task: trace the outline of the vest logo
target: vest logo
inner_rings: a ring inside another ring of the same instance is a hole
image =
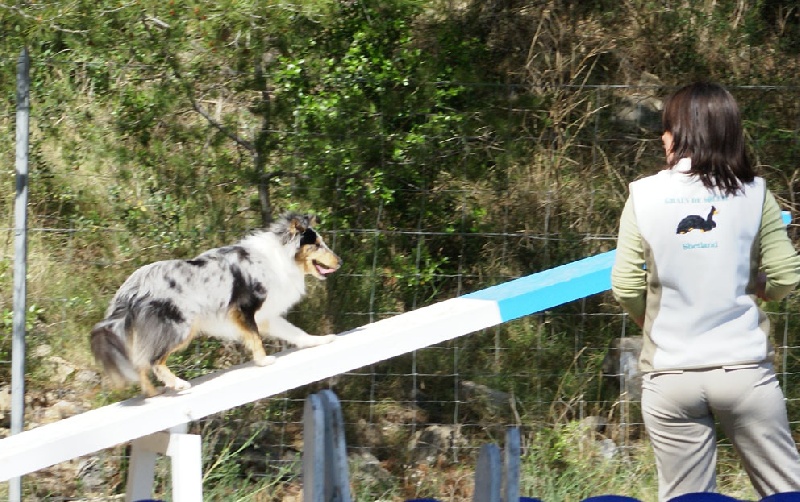
[[[687,216],[681,220],[677,227],[676,234],[685,234],[695,230],[699,230],[702,232],[706,232],[710,231],[716,227],[716,222],[713,221],[712,217],[718,212],[714,205],[712,206],[706,218],[698,215],[691,215]]]
[[[711,243],[686,243],[682,244],[683,250],[700,249],[709,249],[718,248],[718,242],[713,242]]]

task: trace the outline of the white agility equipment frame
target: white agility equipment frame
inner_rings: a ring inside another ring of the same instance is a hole
[[[166,454],[172,462],[174,502],[194,502],[202,499],[199,439],[173,429],[207,416],[470,333],[608,289],[610,285],[609,274],[614,255],[612,251],[369,324],[342,334],[332,343],[312,348],[281,352],[271,366],[258,367],[249,363],[194,379],[189,390],[148,398],[138,397],[116,403],[26,431],[0,440],[0,482],[129,441],[133,441],[133,455],[126,500],[135,501],[151,489],[155,454]]]
[[[609,251],[601,254],[382,320],[340,334],[333,343],[300,350],[290,350],[277,354],[276,363],[260,368],[249,363],[191,380],[192,387],[184,391],[149,398],[137,397],[93,410],[10,436],[0,440],[0,483],[44,468],[107,448],[132,441],[132,454],[126,497],[129,502],[151,497],[156,455],[166,455],[172,460],[173,502],[202,502],[202,461],[200,436],[186,434],[188,423],[201,418],[458,337],[608,290],[615,251]],[[788,212],[783,212],[784,222],[788,224],[790,217]]]

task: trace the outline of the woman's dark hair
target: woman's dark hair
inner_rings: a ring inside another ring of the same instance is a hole
[[[675,92],[666,102],[662,118],[663,130],[673,135],[672,154],[669,161],[670,167],[675,165],[681,158],[691,157],[691,174],[698,177],[707,188],[717,188],[727,195],[733,195],[743,189],[743,185],[752,182],[755,176],[755,171],[746,152],[744,137],[739,107],[731,94],[719,84],[700,82],[687,85]]]

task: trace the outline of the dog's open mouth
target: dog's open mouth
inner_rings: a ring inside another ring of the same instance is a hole
[[[317,261],[313,261],[313,264],[319,274],[323,276],[330,274],[336,271],[338,269],[336,268],[329,268],[324,266],[324,265]]]

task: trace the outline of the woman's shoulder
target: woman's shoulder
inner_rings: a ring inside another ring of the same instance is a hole
[[[755,194],[763,198],[769,191],[766,185],[765,179],[759,176],[755,176],[752,181],[747,182],[742,184],[742,193],[747,194],[750,192]]]
[[[652,174],[645,176],[641,178],[637,179],[630,183],[630,187],[645,187],[651,185],[657,185],[663,183],[672,176],[671,170],[665,169]]]

